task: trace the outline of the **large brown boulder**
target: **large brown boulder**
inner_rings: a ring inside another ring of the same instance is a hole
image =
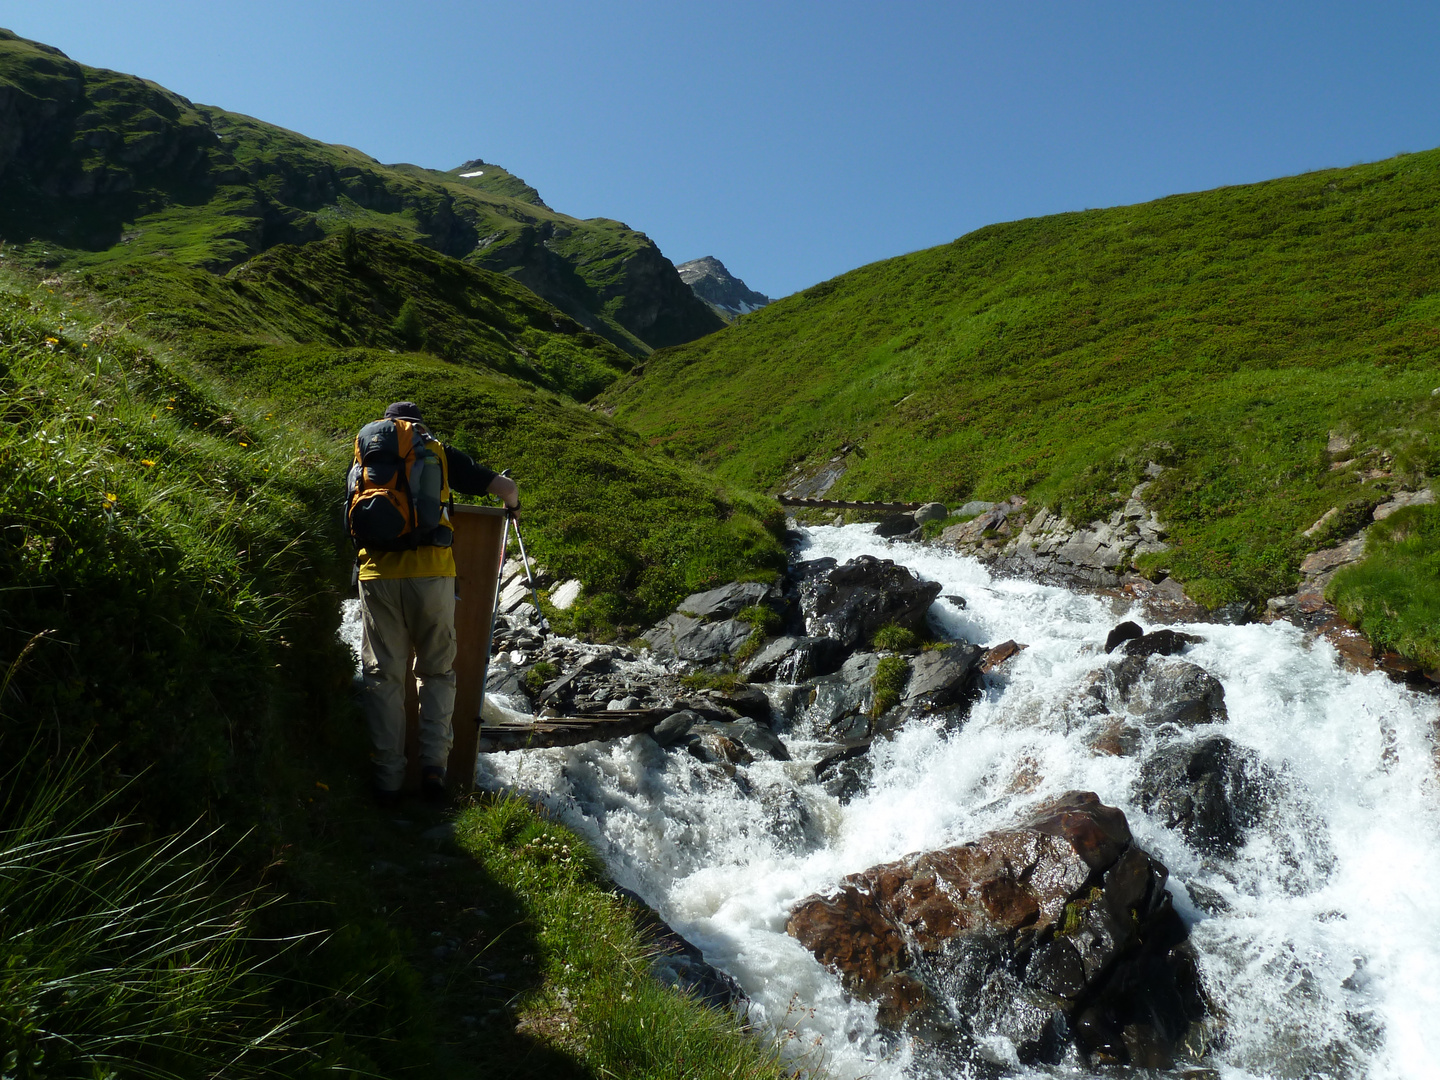
[[[1000,1034],[1012,1040],[1023,1061],[1056,1060],[1071,1039],[1095,1059],[1153,1066],[1172,1061],[1203,1012],[1184,927],[1169,904],[1166,868],[1134,844],[1124,815],[1089,792],[1072,792],[1041,807],[1017,827],[986,834],[971,843],[905,857],[844,878],[834,892],[805,898],[793,908],[786,929],[838,975],[851,995],[877,1003],[882,1025],[923,1029],[929,1042],[961,1046]]]

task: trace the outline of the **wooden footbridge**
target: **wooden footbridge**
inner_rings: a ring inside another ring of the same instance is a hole
[[[895,513],[913,512],[920,509],[923,504],[919,503],[845,501],[780,496],[777,501],[783,506],[802,508],[848,510],[864,512]]]
[[[529,720],[519,720],[493,724],[480,724],[477,729],[477,753],[490,753],[577,745],[591,741],[615,739],[650,731],[674,709],[647,709],[643,710],[601,711],[554,717],[539,716]]]

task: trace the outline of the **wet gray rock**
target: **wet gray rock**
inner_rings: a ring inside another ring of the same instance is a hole
[[[909,711],[921,714],[930,713],[966,703],[975,695],[979,685],[980,667],[985,654],[978,646],[962,643],[921,653],[911,662],[911,675],[904,694],[903,703]]]
[[[1088,792],[1073,792],[1042,806],[1014,828],[992,832],[963,845],[910,855],[843,878],[834,889],[797,902],[785,927],[858,998],[875,1002],[881,1026],[914,1032],[922,1065],[964,1062],[966,1050],[998,1035],[1013,1043],[1022,1063],[1059,1062],[1071,1046],[1094,1063],[1166,1068],[1206,1014],[1186,928],[1170,905],[1166,868],[1134,843],[1123,814]]]
[[[1104,648],[1105,653],[1109,655],[1117,646],[1126,642],[1143,636],[1143,631],[1140,626],[1132,621],[1127,621],[1119,624],[1111,630],[1106,640]]]
[[[815,777],[825,791],[845,805],[868,787],[873,774],[873,764],[868,755],[870,744],[867,738],[853,745],[840,745],[826,752],[814,765]]]
[[[1175,631],[1167,628],[1145,634],[1125,642],[1123,650],[1127,656],[1140,657],[1160,655],[1165,656],[1174,655],[1182,651],[1189,645],[1201,642],[1203,639],[1198,636]]]
[[[905,567],[869,556],[861,556],[844,564],[811,572],[799,584],[799,599],[808,635],[833,637],[848,648],[855,648],[867,640],[883,625],[893,624],[913,630],[921,629],[929,608],[941,590],[939,582],[922,582]]]
[[[672,746],[685,740],[690,734],[694,727],[703,722],[701,715],[693,710],[679,710],[666,717],[650,731],[651,737],[662,747]]]
[[[739,1009],[749,1000],[732,977],[706,962],[701,950],[675,931],[642,897],[630,890],[615,886],[612,890],[632,904],[632,921],[649,946],[652,976],[662,984],[713,1007]]]
[[[728,762],[733,765],[749,765],[758,757],[783,761],[790,760],[790,756],[783,743],[768,727],[749,718],[726,722],[706,721],[692,725],[682,741],[692,755],[708,763]]]
[[[741,674],[750,681],[767,682],[802,683],[816,677],[831,674],[839,669],[846,656],[845,647],[833,637],[801,637],[785,636],[772,640],[741,668]]]
[[[762,605],[771,593],[770,586],[756,582],[735,582],[702,593],[690,595],[677,606],[676,611],[693,617],[708,620],[731,619],[745,608]]]
[[[768,726],[771,721],[771,708],[769,700],[765,693],[757,687],[747,686],[740,686],[732,689],[710,691],[707,696],[717,705],[726,710],[731,710],[740,716],[750,718]]]
[[[748,717],[743,717],[725,726],[725,733],[731,737],[736,739],[756,756],[781,761],[790,761],[790,756],[784,744],[767,725]]]
[[[685,738],[683,744],[690,754],[704,763],[723,765],[748,765],[754,761],[754,756],[738,737],[738,732],[727,731],[728,725],[712,723],[707,721],[693,726]]]
[[[1109,728],[1102,730],[1092,746],[1101,752],[1129,756],[1139,748],[1142,728],[1154,731],[1169,727],[1171,735],[1179,735],[1181,729],[1228,720],[1223,686],[1213,675],[1191,662],[1174,658],[1125,657],[1094,673],[1074,709],[1080,717],[1099,716],[1107,712],[1114,715]]]
[[[1209,723],[1225,722],[1228,718],[1223,687],[1217,678],[1199,666],[1182,660],[1166,659],[1149,664],[1146,674],[1151,684],[1149,705],[1144,715],[1145,722],[1152,725],[1171,723],[1187,728]]]
[[[1143,764],[1134,795],[1141,808],[1159,818],[1166,827],[1178,830],[1195,849],[1206,855],[1232,857],[1244,843],[1245,832],[1262,821],[1280,787],[1280,779],[1253,751],[1239,746],[1223,736],[1214,736],[1197,742],[1164,746]]]
[[[753,628],[749,623],[731,619],[714,622],[707,622],[675,611],[646,633],[645,638],[654,654],[661,657],[672,657],[700,664],[714,664],[734,654],[749,637]]]
[[[874,527],[873,534],[885,538],[891,538],[909,535],[920,528],[914,515],[907,513],[897,513],[884,518]]]

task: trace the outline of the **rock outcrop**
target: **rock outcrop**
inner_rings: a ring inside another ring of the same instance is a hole
[[[923,627],[926,614],[942,588],[938,582],[922,582],[904,566],[869,556],[861,556],[840,566],[831,558],[802,564],[796,569],[800,574],[799,599],[807,634],[833,637],[848,648],[855,648],[882,627],[891,624],[913,630]]]
[[[833,892],[808,897],[793,906],[786,929],[838,975],[851,995],[877,1003],[882,1025],[916,1031],[931,1046],[972,1044],[999,1035],[1012,1042],[1022,1062],[1057,1062],[1071,1043],[1094,1063],[1165,1067],[1197,1052],[1204,1006],[1185,927],[1171,907],[1165,867],[1134,843],[1123,814],[1089,792],[1072,792],[1035,810],[1025,822],[956,847],[915,854],[846,877]]]
[[[728,321],[768,305],[771,301],[769,297],[748,288],[743,281],[733,276],[720,261],[711,255],[676,265],[676,269],[682,281],[703,301]]]
[[[1117,587],[1135,570],[1135,560],[1142,554],[1167,550],[1165,526],[1142,499],[1150,483],[1147,479],[1132,490],[1126,504],[1106,520],[1077,525],[1042,508],[1031,512],[1023,495],[1000,503],[972,502],[961,508],[956,515],[969,518],[943,530],[939,541],[990,562],[1001,571],[1037,580],[1092,587]],[[1151,465],[1151,476],[1160,475],[1161,467]]]

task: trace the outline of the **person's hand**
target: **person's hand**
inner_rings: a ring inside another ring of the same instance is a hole
[[[506,507],[507,515],[510,519],[518,522],[520,503],[518,488],[513,479],[501,473],[494,478],[488,488],[489,493],[499,497]]]

